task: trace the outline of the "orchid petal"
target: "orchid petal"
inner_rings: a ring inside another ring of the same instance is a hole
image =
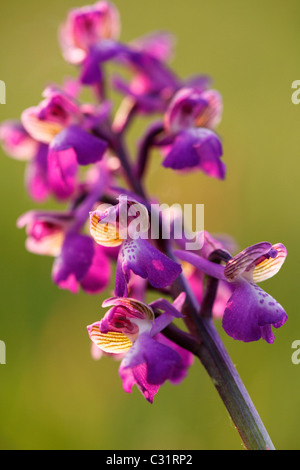
[[[115,354],[119,354],[126,353],[132,347],[132,343],[126,335],[120,332],[112,331],[104,334],[100,332],[100,322],[97,322],[87,327],[90,338],[102,351],[109,353]]]
[[[260,263],[256,265],[252,273],[253,281],[256,282],[260,282],[270,278],[276,274],[280,269],[285,260],[287,253],[286,247],[283,244],[279,243],[272,246],[272,249],[276,251],[277,253],[275,257],[264,258]]]
[[[181,363],[178,363],[178,367],[174,368],[172,375],[169,379],[175,385],[181,382],[187,375],[188,368],[193,364],[194,360],[194,355],[185,349],[175,343],[165,336],[160,333],[153,338],[163,344],[171,348],[177,352],[180,356],[182,360]]]
[[[163,162],[163,166],[167,168],[171,168],[175,170],[186,170],[194,168],[198,168],[208,175],[215,178],[224,179],[226,170],[224,163],[222,162],[220,158],[223,152],[221,143],[217,135],[209,129],[203,128],[191,128],[182,131],[177,135],[171,147],[171,149]]]
[[[76,155],[73,149],[69,147],[69,149],[59,151],[49,150],[48,157],[48,178],[49,186],[56,196],[60,199],[68,198],[75,190],[77,182],[76,173],[77,175],[78,165]]]
[[[126,355],[122,361],[122,367],[127,368],[131,368],[143,363],[147,363],[147,382],[156,385],[162,385],[172,374],[174,370],[181,362],[181,357],[177,352],[153,339],[151,337],[148,333],[142,333],[138,338]]]
[[[104,252],[102,247],[95,245],[95,253],[92,262],[86,275],[82,280],[80,284],[84,291],[90,293],[98,293],[103,291],[108,285],[110,280],[111,274],[110,262],[109,262],[108,258]]]
[[[251,246],[245,249],[241,252],[236,255],[227,262],[224,272],[225,276],[227,280],[232,281],[242,274],[258,259],[262,256],[266,254],[270,251],[272,247],[271,243],[267,242],[262,242]]]
[[[142,319],[154,321],[154,314],[152,308],[143,302],[137,300],[132,298],[118,297],[112,297],[112,298],[104,300],[102,304],[102,307],[122,305],[127,309],[127,314],[132,317]]]
[[[147,278],[153,287],[165,287],[171,285],[181,272],[181,266],[169,258],[154,247],[147,241],[140,238],[136,240],[126,240],[123,244],[119,256],[118,263],[121,263],[123,275],[128,283],[131,271],[145,279]],[[120,270],[118,274],[122,274]]]
[[[134,385],[136,384],[138,388],[144,396],[148,402],[153,403],[154,395],[159,391],[159,385],[155,385],[147,383],[147,364],[143,363],[131,368],[127,368],[120,366],[119,371],[120,376],[122,380],[123,388],[126,393],[131,393]]]
[[[90,231],[91,235],[97,244],[108,247],[115,247],[120,245],[123,243],[123,239],[120,238],[120,235],[116,225],[116,218],[115,223],[111,223],[107,220],[107,216],[105,216],[105,223],[101,222],[101,214],[97,210],[90,213]]]
[[[48,157],[48,146],[44,144],[39,144],[35,157],[30,161],[29,161],[25,171],[25,186],[26,186],[30,196],[33,199],[38,202],[42,202],[46,200],[49,195],[50,191],[49,183],[48,178],[48,165],[47,161]]]
[[[90,237],[70,232],[65,238],[60,255],[55,261],[53,266],[52,275],[53,281],[63,289],[65,285],[64,283],[68,280],[70,275],[73,275],[78,282],[82,281],[87,274],[92,262],[94,254],[94,248],[92,239]]]
[[[236,340],[240,340],[245,342],[256,341],[261,338],[265,339],[268,343],[272,343],[275,338],[270,328],[272,325],[277,328],[283,325],[287,319],[287,315],[281,305],[273,298],[256,285],[245,280],[239,280],[235,285],[235,289],[227,304],[222,321],[223,327],[227,334]]]
[[[100,161],[108,145],[105,141],[87,132],[77,125],[71,125],[57,134],[51,142],[50,147],[50,151],[60,152],[72,148],[76,154],[77,160],[80,165],[88,165]]]

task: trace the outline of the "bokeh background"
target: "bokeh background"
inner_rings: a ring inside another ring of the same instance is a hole
[[[148,178],[148,190],[167,203],[205,203],[205,228],[211,232],[232,234],[241,248],[260,241],[283,242],[287,247],[289,255],[280,273],[262,286],[286,308],[290,320],[276,334],[275,344],[269,345],[262,341],[249,344],[237,342],[226,336],[218,324],[218,329],[277,449],[299,449],[300,385],[300,367],[291,363],[292,341],[300,339],[299,288],[299,201],[300,107],[291,102],[291,83],[300,77],[300,38],[299,25],[300,5],[297,0],[255,0],[251,2],[227,1],[116,0],[122,19],[122,41],[128,41],[154,30],[165,30],[173,33],[177,40],[172,66],[181,77],[202,73],[211,75],[224,100],[224,116],[218,130],[223,139],[224,157],[228,170],[226,182],[215,181],[199,173],[182,177],[162,168],[159,156],[153,156]],[[99,362],[92,360],[86,326],[102,316],[101,302],[104,296],[91,297],[81,293],[75,296],[54,286],[51,281],[52,259],[27,253],[24,248],[25,234],[16,228],[16,219],[24,212],[36,206],[27,196],[24,187],[24,164],[8,158],[0,149],[1,195],[0,199],[1,221],[1,298],[0,339],[6,342],[8,364],[0,366],[0,449],[242,449],[240,439],[220,399],[201,364],[196,361],[184,383],[175,387],[167,383],[161,388],[152,405],[146,402],[135,387],[131,395],[123,392],[117,370],[119,364],[105,357]],[[39,102],[44,85],[52,81],[61,84],[65,76],[76,76],[75,70],[63,62],[57,39],[57,29],[71,7],[85,4],[77,0],[2,1],[0,20],[0,78],[7,84],[7,105],[0,105],[0,120],[19,117],[23,109]],[[130,135],[132,149],[145,123],[141,121]],[[51,201],[46,207],[55,207]]]

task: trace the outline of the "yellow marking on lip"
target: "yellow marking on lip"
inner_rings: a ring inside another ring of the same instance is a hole
[[[99,348],[105,352],[109,353],[118,354],[125,353],[132,347],[132,343],[127,336],[122,333],[118,332],[109,332],[105,334],[101,333],[98,326],[95,325],[91,327],[89,332],[92,340]]]
[[[279,252],[276,257],[277,258],[271,258],[265,259],[253,269],[253,281],[256,282],[260,282],[265,280],[268,279],[276,274],[280,269],[284,261],[286,256],[285,253],[283,253]]]

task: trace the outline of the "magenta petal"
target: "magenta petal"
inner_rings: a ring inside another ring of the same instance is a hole
[[[25,184],[30,195],[35,201],[39,202],[43,202],[49,195],[50,190],[48,180],[48,166],[47,162],[48,152],[48,146],[44,144],[40,144],[37,153],[34,158],[28,164],[26,168],[25,179]]]
[[[194,168],[198,168],[208,175],[215,178],[224,179],[226,170],[226,167],[220,158],[223,152],[221,143],[217,135],[209,129],[203,128],[192,128],[181,132],[180,132],[173,142],[171,149],[167,156],[163,162],[163,166],[169,168],[176,170],[185,170]]]
[[[259,340],[261,338],[265,339],[268,343],[274,342],[274,336],[271,330],[270,326],[278,327],[283,325],[287,319],[287,315],[280,304],[268,294],[255,284],[240,280],[235,285],[235,289],[227,304],[224,314],[222,323],[224,329],[228,335],[235,339],[247,342]]]
[[[176,366],[173,370],[172,376],[168,379],[174,384],[179,384],[187,375],[189,367],[193,364],[194,360],[194,355],[164,336],[163,334],[159,333],[154,339],[163,344],[171,348],[179,354],[181,358],[181,362],[178,361]]]
[[[168,379],[172,377],[178,367],[181,367],[182,360],[180,356],[176,351],[152,338],[149,333],[142,333],[125,356],[122,362],[123,366],[127,368],[131,368],[143,363],[147,363],[147,382],[153,385],[161,385]]]
[[[118,297],[127,297],[128,295],[128,289],[127,284],[129,280],[125,275],[122,268],[122,263],[119,255],[117,262],[116,268],[115,283],[115,295]]]
[[[92,239],[87,236],[74,233],[69,233],[65,238],[65,239],[60,256],[55,260],[52,273],[53,281],[62,288],[69,288],[70,285],[74,287],[74,278],[77,282],[81,282],[87,274],[92,262],[94,255],[94,245]]]
[[[100,161],[108,145],[105,141],[87,132],[78,126],[74,125],[71,125],[55,136],[50,145],[52,151],[60,152],[69,149],[73,149],[76,155],[78,163],[81,165],[88,165]]]
[[[145,279],[147,278],[152,286],[157,288],[164,287],[171,285],[181,272],[182,270],[180,265],[169,258],[154,247],[146,240],[140,238],[136,240],[126,240],[122,246],[118,262],[121,262],[123,272],[127,281],[128,281],[131,271]]]
[[[108,285],[110,280],[111,274],[111,268],[109,260],[105,253],[103,249],[104,248],[99,245],[94,246],[95,252],[91,265],[86,275],[81,282],[81,286],[84,291],[92,294],[102,292]]]
[[[61,289],[63,289],[68,290],[74,294],[78,293],[79,289],[79,284],[74,275],[75,274],[70,274],[66,279],[62,279],[56,282]]]
[[[89,53],[86,58],[82,64],[81,76],[80,77],[80,82],[85,85],[92,85],[97,83],[101,83],[102,77],[102,73],[101,66],[104,62],[116,59],[127,51],[127,47],[113,40],[109,39],[103,39],[91,47]]]
[[[152,403],[153,397],[163,383],[168,379],[176,382],[182,375],[183,361],[183,357],[173,349],[155,340],[147,333],[141,334],[123,359],[120,367],[119,372],[123,382],[123,387],[126,392],[131,392],[132,387],[135,383],[139,389],[144,395],[147,400]]]
[[[72,148],[66,150],[56,151],[52,149],[49,150],[48,159],[48,177],[49,185],[51,189],[58,198],[63,199],[68,197],[74,192],[77,182],[76,177],[78,166],[76,155]]]
[[[159,385],[155,385],[147,383],[147,366],[144,362],[144,364],[140,364],[132,368],[125,368],[121,365],[119,369],[119,373],[123,384],[123,388],[126,393],[131,393],[133,385],[137,385],[138,388],[149,403],[153,403],[154,395],[159,391]]]

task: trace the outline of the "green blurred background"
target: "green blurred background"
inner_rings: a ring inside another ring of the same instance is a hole
[[[199,173],[182,177],[162,168],[159,157],[154,154],[149,173],[148,189],[166,203],[205,203],[205,228],[211,232],[231,233],[242,248],[260,241],[281,242],[287,246],[289,256],[280,273],[262,286],[286,308],[290,320],[276,333],[274,345],[263,342],[244,344],[227,337],[218,323],[218,329],[277,449],[300,449],[299,423],[300,413],[300,367],[291,363],[291,343],[300,337],[300,317],[297,305],[299,289],[299,199],[300,107],[291,103],[291,83],[300,77],[300,31],[299,27],[300,3],[296,0],[255,0],[251,2],[227,1],[116,0],[122,19],[122,41],[128,41],[153,30],[171,31],[177,37],[176,54],[171,64],[181,77],[202,73],[210,74],[224,101],[224,115],[219,129],[224,145],[224,157],[228,170],[226,182],[218,182]],[[16,218],[35,206],[24,191],[24,164],[9,159],[1,150],[1,299],[0,339],[6,342],[8,364],[0,366],[0,449],[242,449],[240,439],[219,397],[200,363],[195,362],[186,380],[179,386],[163,385],[151,406],[135,388],[130,395],[122,391],[117,362],[104,358],[99,362],[92,360],[86,326],[102,317],[101,303],[103,296],[73,295],[54,286],[50,278],[52,259],[27,253],[24,248],[25,234],[16,228]],[[23,109],[39,103],[44,86],[51,81],[62,83],[65,76],[76,75],[75,70],[63,62],[57,40],[57,29],[71,7],[84,5],[80,0],[18,1],[1,2],[0,29],[0,78],[7,84],[7,105],[0,105],[0,120],[19,117]],[[130,135],[132,148],[145,124],[142,120]]]

